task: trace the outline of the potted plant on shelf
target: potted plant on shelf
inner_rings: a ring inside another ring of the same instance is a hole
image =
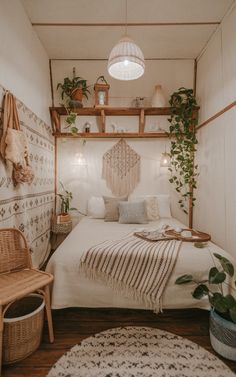
[[[60,184],[62,188],[63,192],[64,193],[57,194],[61,201],[61,207],[59,217],[60,222],[67,222],[71,220],[69,213],[69,210],[73,210],[76,208],[72,208],[70,207],[71,201],[73,198],[72,193],[65,189],[65,188],[61,181]]]
[[[196,299],[201,299],[207,296],[211,307],[210,318],[210,338],[213,349],[222,356],[228,359],[236,361],[236,300],[232,294],[224,294],[223,287],[226,286],[232,291],[236,292],[235,285],[236,287],[236,282],[231,286],[227,280],[230,278],[232,279],[234,275],[234,265],[226,258],[217,253],[213,253],[214,257],[220,262],[220,266],[216,267],[216,265],[209,270],[208,279],[206,280],[200,281],[196,279],[190,274],[185,274],[176,279],[176,284],[195,284],[196,286],[191,295]]]
[[[85,96],[88,100],[88,94],[90,94],[87,83],[87,80],[86,80],[79,76],[75,76],[71,79],[68,77],[64,78],[64,79],[63,83],[58,83],[57,87],[57,91],[60,87],[61,91],[61,97],[63,101],[64,99],[65,94],[69,100],[69,107],[75,108],[82,107],[83,107],[82,100]]]

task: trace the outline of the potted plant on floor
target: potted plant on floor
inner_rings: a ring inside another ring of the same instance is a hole
[[[75,208],[70,208],[71,201],[73,197],[72,194],[72,193],[65,189],[65,188],[61,181],[60,184],[62,188],[63,192],[64,193],[57,194],[59,197],[61,201],[61,208],[59,216],[59,219],[61,223],[67,222],[71,220],[69,212],[69,210],[71,210]]]
[[[236,287],[236,282],[230,286],[228,280],[234,276],[234,265],[226,258],[217,253],[213,253],[214,257],[213,261],[218,260],[220,264],[218,267],[214,266],[209,270],[208,279],[206,280],[200,281],[196,279],[190,274],[185,274],[176,279],[176,284],[195,284],[196,286],[191,295],[196,299],[201,299],[207,296],[211,307],[210,318],[210,338],[213,349],[222,356],[228,359],[236,361],[236,301],[232,294],[224,294],[224,286],[230,288],[232,292],[236,292],[235,285]]]

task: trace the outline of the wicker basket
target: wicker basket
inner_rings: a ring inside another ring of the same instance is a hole
[[[44,305],[45,307],[44,297],[38,294],[32,294],[28,296],[16,301],[9,306],[5,313],[4,320],[3,343],[3,364],[12,364],[25,358],[35,351],[39,347],[41,340],[44,318]]]
[[[219,354],[227,359],[231,360],[236,361],[236,324],[225,319],[218,315],[215,311],[211,310],[210,319],[210,336],[211,344],[214,350]]]

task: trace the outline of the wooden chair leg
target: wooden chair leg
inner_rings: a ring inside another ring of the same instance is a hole
[[[45,303],[46,313],[48,325],[49,337],[50,343],[53,343],[54,341],[54,337],[53,326],[51,310],[50,298],[50,294],[49,287],[48,285],[44,288],[45,296]]]
[[[3,345],[2,347],[3,339],[3,309],[1,305],[0,306],[0,375],[1,377],[2,363],[2,355]]]

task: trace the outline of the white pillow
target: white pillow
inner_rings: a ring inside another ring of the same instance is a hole
[[[170,196],[165,194],[160,194],[155,197],[157,197],[159,213],[159,215],[162,219],[162,217],[167,218],[171,218],[170,201]]]
[[[89,216],[96,219],[104,219],[105,215],[105,206],[104,201],[102,197],[91,197],[88,201],[87,209],[88,211],[88,216]]]

